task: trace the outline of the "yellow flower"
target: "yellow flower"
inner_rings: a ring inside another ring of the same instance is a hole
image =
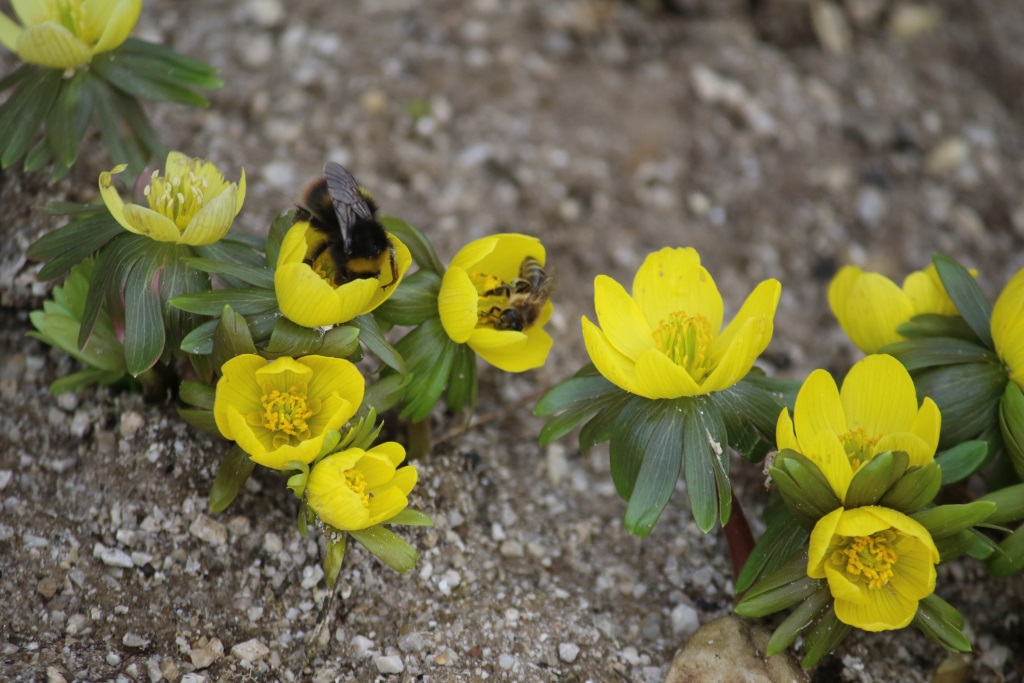
[[[392,283],[391,267],[386,263],[377,278],[354,279],[341,285],[335,285],[328,252],[324,250],[313,266],[304,262],[325,239],[324,234],[310,227],[309,221],[298,221],[290,228],[282,243],[274,278],[275,290],[280,310],[289,320],[306,327],[326,326],[347,322],[378,307],[395,291],[412,262],[411,254],[407,247],[393,235],[387,235],[395,247],[399,281]]]
[[[233,357],[222,366],[222,376],[217,383],[214,410],[216,424],[224,437],[237,443],[255,462],[273,469],[284,469],[289,461],[309,463],[319,455],[326,433],[340,428],[354,415],[362,400],[365,386],[363,378],[353,364],[346,360],[321,356],[307,356],[296,359],[284,357],[271,362],[254,353]]]
[[[397,467],[405,458],[405,450],[399,443],[387,442],[376,446],[367,451],[354,448],[330,455],[315,465],[309,475],[306,491],[307,503],[322,521],[340,530],[357,531],[387,521],[408,506],[407,496],[417,482],[418,474],[413,466]]]
[[[546,250],[537,238],[521,234],[509,233],[494,235],[471,242],[457,253],[443,277],[438,299],[440,320],[448,336],[457,343],[466,344],[487,363],[509,372],[519,372],[543,366],[554,340],[542,329],[553,312],[552,302],[545,301],[535,321],[520,331],[509,329],[495,329],[493,316],[488,315],[494,308],[503,309],[508,306],[508,297],[493,293],[496,288],[512,283],[519,278],[519,270],[525,259],[534,258],[542,268],[546,261]]]
[[[624,390],[651,399],[667,399],[707,394],[727,389],[745,376],[772,338],[774,315],[781,292],[781,284],[773,278],[760,283],[748,297],[733,320],[722,330],[723,302],[712,277],[701,265],[699,254],[692,248],[666,248],[647,256],[634,278],[632,296],[617,282],[601,274],[595,280],[595,307],[600,328],[583,316],[583,336],[590,358],[603,376]]]
[[[835,614],[841,622],[868,631],[879,631],[903,628],[911,622],[917,611],[919,601],[934,592],[936,577],[935,565],[939,560],[939,553],[929,533],[921,524],[897,511],[875,506],[866,506],[850,510],[839,508],[819,520],[811,533],[808,556],[808,576],[815,579],[826,578],[835,601]]]
[[[798,392],[793,419],[785,408],[778,418],[776,439],[779,448],[798,451],[818,466],[840,499],[844,500],[854,474],[877,454],[889,451],[905,451],[912,467],[933,461],[939,438],[941,415],[937,406],[930,398],[925,398],[919,408],[914,384],[905,368],[890,355],[872,355],[858,362],[849,372],[840,391],[829,373],[823,370],[814,370]]]
[[[50,68],[65,69],[80,67],[89,63],[94,55],[115,49],[127,39],[140,16],[142,0],[10,0],[22,27],[0,12],[0,43],[15,52],[23,61]]]
[[[150,184],[146,186],[144,192],[149,204],[149,208],[133,204],[125,204],[113,186],[112,175],[122,172],[127,166],[118,164],[112,171],[100,173],[99,185],[102,198],[113,216],[122,227],[131,232],[147,236],[157,241],[196,246],[210,244],[222,238],[228,231],[244,200],[246,187],[244,169],[238,183],[228,183],[218,169],[210,162],[171,151],[167,157],[164,177],[160,177],[159,170],[153,172]]]
[[[1012,381],[1024,389],[1024,270],[1020,270],[1007,284],[994,305],[991,320],[991,332],[996,352],[1007,367]]]
[[[867,354],[875,353],[884,346],[903,340],[896,330],[899,325],[920,314],[957,315],[957,310],[942,284],[934,265],[912,273],[905,278],[902,289],[881,274],[865,272],[852,264],[840,270],[830,284],[828,292],[829,304],[841,327],[853,343]]]

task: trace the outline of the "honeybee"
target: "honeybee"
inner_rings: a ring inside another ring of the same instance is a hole
[[[482,294],[483,297],[499,296],[507,299],[507,306],[493,306],[487,311],[482,311],[480,317],[490,322],[495,330],[505,330],[522,331],[533,325],[544,305],[549,299],[554,287],[554,279],[548,275],[539,261],[528,255],[520,265],[518,277],[507,283],[503,282]]]
[[[340,285],[355,279],[378,278],[388,259],[393,280],[383,288],[393,286],[399,280],[396,250],[385,229],[376,218],[378,208],[371,194],[360,185],[348,170],[335,162],[327,162],[324,167],[324,176],[310,183],[305,189],[297,206],[296,221],[308,221],[311,227],[327,237],[304,262],[311,266],[326,250],[334,266],[334,285]]]

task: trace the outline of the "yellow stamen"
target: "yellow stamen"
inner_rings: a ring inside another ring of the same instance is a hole
[[[897,537],[896,531],[884,530],[871,535],[850,538],[844,546],[837,549],[831,555],[830,560],[834,566],[843,568],[851,581],[865,583],[871,591],[887,586],[894,575],[894,567],[898,561],[898,555],[894,548]]]
[[[276,432],[275,437],[282,436],[299,439],[307,438],[310,432],[307,420],[315,414],[314,406],[307,401],[305,390],[292,385],[286,394],[276,389],[263,394],[262,403],[264,410],[262,416],[262,426],[272,432]]]
[[[875,456],[875,447],[880,437],[869,437],[863,428],[857,427],[839,436],[854,473]]]
[[[677,311],[661,322],[658,328],[652,332],[656,347],[674,363],[684,368],[697,383],[701,381],[711,372],[710,353],[713,342],[713,335],[710,323],[703,315],[689,316],[683,311]]]
[[[362,473],[356,469],[345,470],[345,484],[360,497],[360,502],[365,508],[369,507],[372,494],[366,491],[367,484]]]
[[[468,274],[478,293],[478,324],[492,327],[498,319],[498,312],[509,307],[510,285],[496,276],[473,271]]]
[[[150,183],[144,189],[144,194],[148,199],[151,208],[174,222],[179,229],[184,230],[203,206],[208,185],[207,180],[189,171],[187,176],[172,176],[168,178],[161,178],[158,169],[152,173]]]

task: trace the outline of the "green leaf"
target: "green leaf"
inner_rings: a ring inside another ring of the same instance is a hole
[[[1024,393],[1016,383],[1012,381],[1007,384],[999,406],[999,419],[1000,429],[1008,459],[1012,465],[1019,478],[1024,479]]]
[[[264,268],[264,257],[248,243],[249,237],[240,231],[231,228],[225,237],[215,243],[194,247],[197,254],[206,260],[229,264],[248,266],[255,269]],[[233,288],[243,288],[243,282],[225,274],[222,279]],[[265,289],[273,289],[272,286]]]
[[[224,83],[217,75],[217,69],[208,64],[179,53],[164,45],[129,38],[112,53],[123,61],[127,60],[133,67],[160,71],[166,74],[167,78],[178,80],[200,88],[209,89],[218,88]]]
[[[115,373],[105,370],[94,368],[86,368],[56,380],[49,387],[50,393],[56,396],[67,392],[76,393],[91,385],[109,385],[115,383],[124,377],[124,373]],[[29,336],[33,336],[30,332]]]
[[[218,373],[226,362],[237,356],[257,353],[244,317],[233,311],[230,306],[225,306],[221,312],[220,323],[214,331],[214,341],[212,359],[213,365]]]
[[[316,353],[322,344],[325,336],[324,332],[318,328],[309,328],[301,326],[281,316],[277,321],[271,334],[269,342],[265,350],[267,357],[272,358],[284,356],[297,357]]]
[[[930,368],[913,375],[918,396],[927,396],[934,400],[942,415],[942,428],[939,447],[945,449],[976,438],[989,427],[998,424],[998,404],[1008,379],[1006,372],[1001,363],[988,362],[963,364]]]
[[[809,528],[814,526],[819,519],[843,505],[818,467],[803,455],[788,449],[779,452],[769,470],[771,478],[790,511],[801,524]]]
[[[998,577],[1006,577],[1019,573],[1024,567],[1024,525],[1022,525],[999,544],[999,552],[991,556],[987,564],[988,570],[991,575]]]
[[[591,405],[594,401],[598,401],[613,393],[617,393],[623,391],[600,375],[590,375],[582,377],[574,377],[563,381],[548,390],[538,401],[534,409],[534,415],[549,416],[559,412],[580,408]]]
[[[143,163],[154,157],[161,159],[166,158],[167,154],[155,130],[137,100],[132,96],[115,89],[110,89],[111,97],[114,104],[132,133],[132,139],[135,140],[144,153]]]
[[[970,528],[986,520],[996,510],[996,506],[993,502],[976,501],[972,503],[956,505],[945,505],[920,511],[910,516],[925,527],[929,532],[933,539],[937,540],[960,532]]]
[[[126,59],[126,55],[115,52],[105,52],[93,57],[90,67],[97,75],[112,86],[135,97],[160,101],[171,101],[197,107],[206,107],[209,103],[206,98],[180,84],[176,79],[163,77],[161,73],[147,68],[143,65],[134,65],[130,59]]]
[[[127,369],[132,376],[136,377],[155,365],[163,352],[166,339],[160,300],[154,279],[159,263],[159,256],[152,252],[143,256],[130,271],[125,286],[124,298],[125,304],[125,331],[124,344]]]
[[[402,355],[387,341],[376,319],[371,314],[364,314],[353,319],[350,324],[359,329],[361,343],[386,365],[401,374],[405,373],[405,362]]]
[[[759,618],[787,608],[813,594],[825,583],[821,580],[810,578],[807,574],[808,555],[805,548],[789,556],[784,564],[762,578],[750,588],[737,605],[735,611],[742,616]]]
[[[215,388],[203,383],[192,381],[183,381],[179,386],[179,396],[181,400],[190,405],[203,409],[212,410],[214,406],[215,394]]]
[[[249,314],[245,316],[247,322],[252,336],[255,343],[260,343],[268,341],[279,319],[283,317],[280,311],[275,308],[264,312]]]
[[[124,163],[128,165],[130,174],[134,177],[142,171],[149,158],[149,154],[134,134],[133,130],[124,117],[118,106],[119,99],[113,88],[103,78],[90,79],[87,85],[94,102],[94,110],[92,120],[99,129],[104,143],[110,153],[112,161],[116,164]]]
[[[980,346],[980,341],[963,318],[958,315],[920,314],[912,317],[908,322],[900,324],[897,328],[897,332],[903,337],[914,340],[919,339],[950,338],[972,342]],[[885,347],[885,352],[890,353],[889,349],[902,345],[898,343]]]
[[[941,254],[936,254],[932,258],[939,277],[948,294],[962,317],[985,347],[992,348],[993,342],[990,329],[991,305],[985,298],[974,277],[961,265],[951,257]]]
[[[420,268],[432,271],[438,275],[443,275],[445,269],[429,241],[421,231],[400,219],[387,216],[381,216],[380,221],[387,231],[394,235],[408,247],[415,262]]]
[[[451,370],[447,384],[446,400],[447,410],[456,414],[468,406],[471,414],[475,408],[477,399],[478,389],[476,366],[476,353],[467,345],[456,345]]]
[[[216,329],[220,323],[220,319],[213,319],[205,322],[195,328],[184,337],[180,345],[181,350],[189,354],[197,355],[208,355],[212,354],[214,346],[214,334]]]
[[[236,497],[238,492],[248,479],[256,465],[240,447],[234,445],[225,455],[221,462],[211,489],[209,507],[212,512],[220,512],[226,509]]]
[[[65,81],[46,119],[46,139],[58,162],[66,167],[70,167],[77,158],[81,142],[85,136],[93,108],[92,89],[87,86],[88,79],[94,78],[88,69],[75,72],[73,77]]]
[[[657,403],[648,399],[629,394],[620,409],[609,417],[606,428],[610,445],[610,465],[613,482],[621,498],[627,502],[631,499],[644,458],[647,444],[651,439],[657,423]],[[673,483],[673,487],[679,475],[677,471]]]
[[[186,312],[164,303],[180,295],[210,290],[210,279],[207,274],[190,268],[184,263],[184,257],[191,257],[194,253],[189,245],[176,245],[166,244],[161,251],[160,263],[157,264],[158,271],[154,281],[159,283],[159,294],[169,349],[177,355],[181,341],[185,336],[200,324],[200,316]]]
[[[405,393],[406,399],[401,416],[415,422],[425,419],[439,399],[450,377],[458,345],[447,336],[439,320],[435,318],[427,321],[402,338],[397,344],[398,353],[408,359],[408,371],[411,377]]]
[[[410,508],[406,508],[383,523],[388,524],[394,524],[423,527],[433,527],[432,519],[424,513]]]
[[[177,411],[179,415],[186,423],[195,428],[215,436],[221,436],[220,430],[217,426],[213,412],[210,410],[203,410],[180,408]]]
[[[835,614],[834,607],[825,610],[819,620],[811,629],[805,638],[805,656],[800,665],[806,669],[810,669],[818,663],[822,657],[833,651],[845,638],[849,633],[852,627],[839,621]]]
[[[412,378],[411,375],[388,374],[368,385],[364,394],[363,402],[356,415],[363,415],[372,408],[378,412],[382,413],[396,406],[402,399]]]
[[[844,506],[850,508],[874,505],[905,472],[909,463],[909,457],[904,451],[879,453],[863,466],[854,474],[846,494]]]
[[[5,104],[0,115],[0,148],[2,152],[0,159],[0,166],[7,168],[22,157],[32,142],[39,127],[45,120],[56,99],[63,80],[61,71],[53,69],[39,69],[27,77]]]
[[[414,567],[418,557],[417,551],[405,540],[380,525],[361,530],[348,532],[352,537],[385,564],[400,573],[405,573]]]
[[[961,481],[972,475],[988,462],[988,445],[985,441],[975,440],[961,443],[936,455],[934,460],[941,468],[941,485],[944,486]]]
[[[326,542],[324,561],[324,570],[327,587],[333,589],[342,568],[346,549],[346,535],[342,533],[333,538],[329,536]]]
[[[975,341],[968,341],[946,337],[932,337],[899,342],[886,346],[884,351],[898,359],[910,373],[933,367],[977,363],[998,362],[996,356],[989,350],[981,346]]]
[[[248,285],[270,289],[274,288],[273,272],[264,267],[199,258],[185,258],[185,263],[191,267],[207,273],[232,277]]]
[[[972,647],[962,631],[963,625],[963,619],[958,611],[941,598],[933,593],[920,601],[912,625],[917,628],[929,639],[950,651],[957,652],[970,652]]]
[[[736,580],[736,593],[741,594],[748,590],[758,577],[769,574],[782,566],[785,562],[807,544],[809,537],[808,530],[796,523],[784,505],[780,505],[781,513],[776,515],[776,521],[770,521],[763,534],[757,541]]]
[[[996,509],[985,521],[990,524],[1000,525],[1024,519],[1024,482],[988,493],[977,500],[991,502],[996,505]]]
[[[774,631],[765,648],[765,653],[768,657],[782,652],[792,644],[799,635],[803,631],[823,617],[827,610],[833,609],[832,597],[827,585],[820,585],[818,589],[805,598],[781,624]]]
[[[348,358],[359,351],[359,331],[356,327],[344,326],[337,326],[327,331],[317,352],[317,354],[339,358]]]
[[[906,514],[911,514],[931,502],[937,494],[942,484],[942,476],[943,472],[937,463],[929,462],[923,466],[911,468],[889,488],[877,502],[879,506],[890,508]]]
[[[229,306],[237,313],[244,316],[267,312],[276,309],[277,303],[274,291],[257,287],[247,287],[249,288],[216,290],[181,296],[171,299],[170,304],[180,309],[193,313],[214,317],[220,315],[224,306]]]
[[[25,63],[20,65],[18,68],[0,80],[0,92],[10,89],[27,80],[37,73],[42,67]],[[6,103],[0,107],[0,112],[6,107]]]
[[[429,270],[419,270],[404,278],[394,293],[374,311],[376,315],[395,325],[412,326],[418,325],[429,318],[438,316],[438,297],[441,280],[439,275]]]
[[[627,506],[624,518],[624,527],[631,533],[642,538],[650,533],[665,507],[678,481],[682,467],[683,455],[683,415],[671,409],[648,416],[652,423],[641,453],[642,461]]]
[[[265,263],[267,267],[272,270],[276,270],[281,245],[285,235],[294,222],[294,211],[290,211],[280,216],[279,216],[271,223],[265,245]]]

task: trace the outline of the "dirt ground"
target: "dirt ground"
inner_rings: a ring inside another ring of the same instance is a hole
[[[23,256],[29,243],[58,224],[37,209],[50,198],[89,199],[110,161],[95,142],[58,187],[9,169],[0,180],[0,448],[0,678],[11,680],[659,681],[695,627],[731,611],[733,593],[725,544],[717,532],[704,537],[691,522],[681,484],[654,532],[642,542],[625,533],[604,449],[581,455],[571,440],[540,449],[530,408],[537,392],[570,375],[586,360],[578,318],[592,312],[593,276],[604,272],[627,284],[646,254],[665,245],[697,247],[733,312],[758,281],[776,276],[784,289],[764,367],[776,375],[801,378],[818,366],[841,372],[858,357],[828,312],[824,290],[837,267],[849,261],[899,279],[940,250],[973,267],[990,297],[1024,261],[1024,4],[856,0],[815,4],[815,25],[806,0],[514,1],[150,0],[145,6],[138,33],[220,67],[226,83],[206,111],[161,104],[148,107],[168,147],[213,160],[232,179],[244,166],[250,187],[239,223],[262,231],[329,158],[350,167],[383,207],[426,231],[445,260],[470,239],[503,230],[540,235],[558,279],[553,351],[545,368],[513,377],[482,368],[478,429],[444,440],[422,461],[412,504],[432,515],[437,527],[403,532],[422,554],[416,570],[400,577],[357,547],[347,556],[338,602],[315,658],[302,659],[325,594],[317,540],[295,532],[295,502],[279,478],[259,472],[225,514],[208,514],[205,499],[225,445],[184,425],[171,404],[145,404],[138,396],[101,390],[52,397],[46,386],[73,366],[64,355],[25,337],[29,313],[49,290]],[[986,578],[980,564],[966,559],[941,568],[937,592],[964,612],[975,651],[960,666],[916,631],[853,636],[813,674],[814,681],[1024,681],[1024,580]],[[751,510],[763,499],[760,473],[737,461],[737,493]],[[434,434],[447,434],[458,422],[437,412]],[[960,671],[960,678],[935,674],[940,665]],[[5,53],[0,75],[15,65]]]

